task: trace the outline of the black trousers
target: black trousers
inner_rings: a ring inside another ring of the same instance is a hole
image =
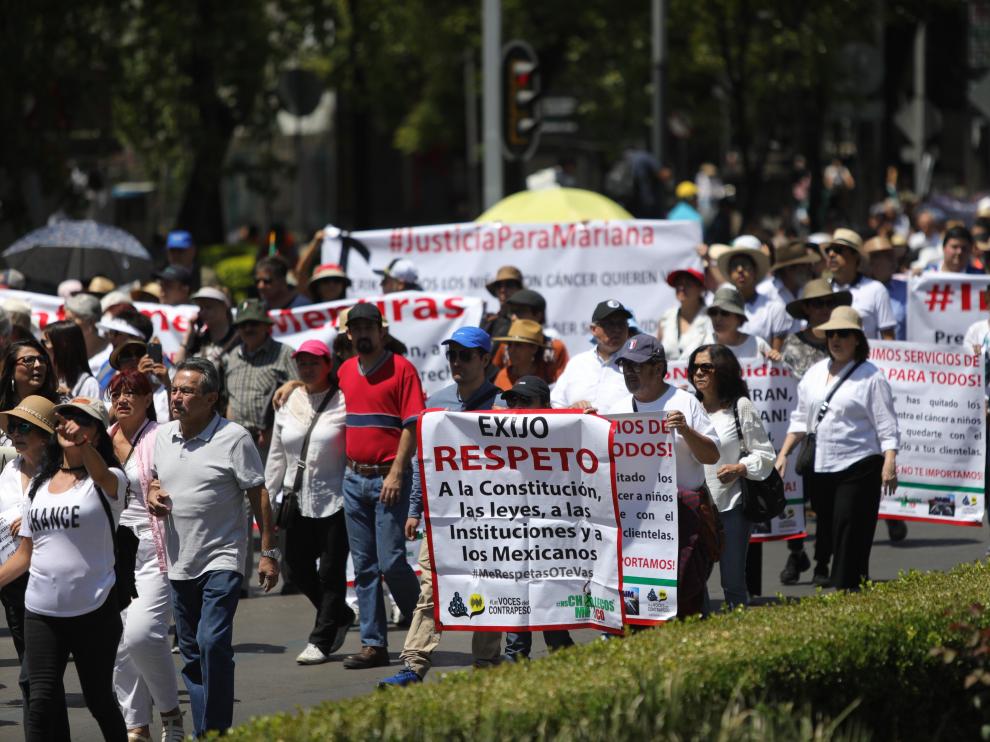
[[[354,613],[346,603],[346,565],[349,549],[344,512],[340,511],[326,518],[311,518],[298,516],[286,533],[285,563],[289,579],[305,594],[317,611],[314,627],[308,641],[327,653],[332,645],[338,627],[351,623],[354,619]],[[315,566],[319,558],[319,569]]]
[[[859,461],[842,471],[833,473],[816,473],[806,477],[818,517],[818,528],[815,557],[819,561],[819,544],[830,544],[834,563],[831,575],[832,586],[841,589],[856,589],[862,579],[868,576],[870,555],[877,522],[881,495],[881,478],[883,456],[873,455]],[[827,524],[829,533],[824,532]]]
[[[66,715],[65,696],[62,681],[70,653],[73,657],[87,707],[99,725],[105,740],[127,742],[127,731],[113,688],[113,672],[122,626],[115,593],[111,591],[103,606],[90,613],[73,617],[52,617],[26,611],[24,626],[26,661],[30,686],[30,701],[26,739],[30,742],[60,742],[69,738],[66,720],[64,730],[59,727]]]

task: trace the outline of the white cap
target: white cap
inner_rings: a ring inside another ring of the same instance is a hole
[[[399,258],[391,262],[388,267],[383,270],[375,270],[377,274],[397,279],[406,283],[417,284],[419,280],[418,271],[414,264],[410,260]]]
[[[732,245],[733,248],[744,248],[758,250],[762,248],[762,242],[756,237],[752,235],[740,235],[733,240]]]
[[[222,291],[214,287],[202,287],[190,297],[190,301],[194,301],[198,299],[207,299],[221,302],[229,308],[231,306],[229,297]]]
[[[815,245],[820,247],[820,246],[829,242],[832,240],[832,235],[824,232],[812,233],[807,238],[807,243]]]
[[[77,279],[66,279],[59,284],[57,290],[57,295],[62,298],[66,299],[82,291],[83,289],[83,285],[81,281]]]
[[[113,290],[105,295],[100,299],[101,309],[104,313],[111,307],[121,304],[133,305],[133,302],[129,294],[120,290]]]

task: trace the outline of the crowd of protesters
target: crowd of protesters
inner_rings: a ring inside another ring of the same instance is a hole
[[[589,296],[587,307],[552,307],[515,266],[494,266],[487,288],[493,301],[480,327],[459,327],[443,343],[453,383],[426,399],[417,370],[373,303],[357,303],[339,317],[337,334],[292,349],[274,339],[268,311],[345,298],[351,282],[342,266],[316,263],[321,232],[291,261],[278,254],[260,256],[254,268],[256,297],[237,302],[199,262],[191,235],[174,231],[166,241],[167,264],[150,281],[120,288],[102,277],[62,284],[66,319],[37,329],[24,302],[8,298],[0,312],[0,435],[13,452],[0,475],[0,518],[11,512],[17,549],[0,567],[0,595],[19,660],[27,739],[69,738],[62,677],[72,655],[88,707],[107,740],[150,740],[157,713],[163,741],[230,727],[234,703],[233,616],[254,569],[251,529],[261,530],[257,578],[267,592],[280,580],[304,594],[315,610],[313,629],[296,661],[302,666],[328,662],[357,622],[362,647],[342,664],[356,670],[389,665],[386,588],[408,628],[397,671],[383,686],[421,682],[441,638],[433,621],[433,569],[425,540],[420,548],[418,580],[406,557],[406,541],[417,539],[424,498],[414,450],[417,418],[426,407],[458,410],[567,408],[593,413],[652,412],[664,415],[675,436],[679,523],[679,616],[709,612],[707,581],[717,558],[727,607],[747,606],[746,558],[752,527],[741,508],[741,479],[762,480],[802,460],[803,489],[817,517],[813,583],[854,590],[867,576],[881,494],[895,492],[898,431],[889,384],[867,357],[871,340],[904,338],[906,274],[919,271],[983,272],[990,214],[981,214],[974,225],[939,224],[930,211],[918,212],[912,233],[896,211],[874,213],[866,236],[846,227],[800,238],[793,230],[739,235],[729,244],[699,245],[703,268],[684,267],[664,277],[676,296],[651,335],[640,332],[635,309],[610,296]],[[799,380],[798,401],[785,439],[776,451],[748,394],[739,359],[785,363]],[[196,305],[200,309],[177,353],[168,359],[136,301]],[[487,632],[475,632],[471,649],[476,668],[530,656],[532,634]],[[380,271],[382,293],[419,290],[419,271],[411,260],[397,258]],[[551,324],[555,312],[587,321],[589,347],[572,357]],[[792,540],[780,582],[793,585],[812,565],[801,540]],[[170,634],[173,622],[192,718],[180,713]],[[714,510],[725,536],[720,556],[703,548],[702,535]],[[691,219],[699,190],[688,182],[676,188],[678,216]],[[990,324],[982,320],[965,334],[978,353],[990,350]],[[670,361],[686,361],[689,385],[680,389],[666,381]],[[552,651],[574,643],[565,631],[547,631],[543,639]],[[346,602],[347,556],[353,561],[357,610]],[[894,522],[891,538],[905,538],[904,523]],[[18,289],[18,275],[7,270],[3,280]]]

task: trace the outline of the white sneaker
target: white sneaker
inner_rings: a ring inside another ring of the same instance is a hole
[[[310,643],[304,649],[296,658],[297,663],[303,665],[314,665],[324,663],[329,660],[329,656],[321,651],[318,647]]]
[[[170,716],[162,715],[162,734],[161,738],[162,742],[182,742],[186,737],[183,725],[183,714],[180,712]]]

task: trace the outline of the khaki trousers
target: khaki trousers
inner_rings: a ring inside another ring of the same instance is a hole
[[[400,658],[408,667],[423,678],[432,666],[431,655],[440,642],[440,633],[435,629],[434,612],[433,568],[430,558],[427,542],[424,537],[421,545],[419,557],[421,589],[418,601],[412,617],[411,622]],[[502,633],[498,632],[473,632],[472,637],[472,653],[474,667],[488,667],[497,663],[500,658]]]

